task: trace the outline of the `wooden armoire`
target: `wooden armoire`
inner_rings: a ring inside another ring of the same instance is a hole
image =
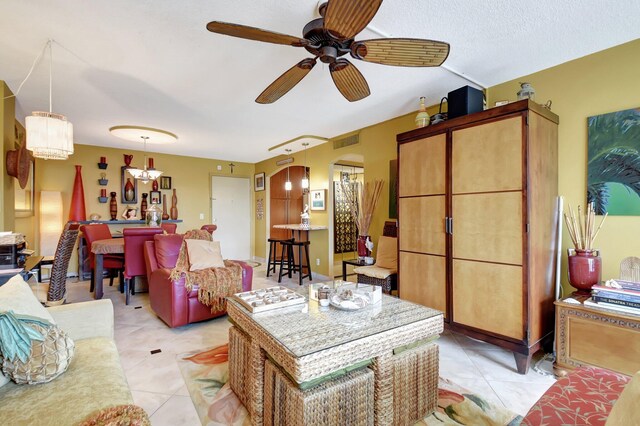
[[[557,242],[557,136],[558,116],[534,103],[523,100],[398,135],[399,293],[401,298],[444,311],[449,329],[514,351],[518,372],[525,374],[528,370],[532,354],[545,342],[551,342],[553,332]]]

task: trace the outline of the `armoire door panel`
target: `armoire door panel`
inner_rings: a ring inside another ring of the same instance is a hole
[[[452,199],[453,235],[453,257],[456,258],[522,265],[523,253],[522,192],[517,192],[453,195]]]
[[[398,172],[398,197],[422,195],[444,194],[446,189],[446,141],[447,137],[445,133],[404,144],[399,147],[400,152]]]
[[[501,265],[481,262],[453,260],[453,322],[462,324],[520,340],[524,339],[523,330],[523,272],[521,266]]]
[[[522,189],[522,170],[523,165],[522,156],[523,143],[522,138],[522,117],[518,116],[464,129],[452,131],[452,193],[465,193],[516,190]]]
[[[445,231],[446,199],[444,195],[440,196],[434,196],[403,198],[399,198],[399,220],[403,225],[400,230],[399,247],[400,250],[433,254],[446,256],[446,235]]]
[[[399,292],[400,298],[445,312],[445,317],[447,317],[446,310],[446,258],[441,256],[436,256],[412,253],[399,252]]]

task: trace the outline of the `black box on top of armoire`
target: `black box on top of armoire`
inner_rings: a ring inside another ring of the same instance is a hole
[[[448,93],[447,99],[448,109],[448,119],[454,118],[477,112],[483,111],[483,93],[482,91],[469,86],[465,86]]]

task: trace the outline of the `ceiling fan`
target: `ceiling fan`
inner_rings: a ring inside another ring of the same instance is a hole
[[[327,63],[334,83],[343,96],[351,102],[361,100],[370,94],[369,86],[363,76],[350,61],[341,57],[349,53],[356,59],[386,65],[417,67],[425,67],[440,66],[447,58],[449,51],[449,43],[431,40],[406,38],[390,38],[355,41],[354,37],[368,25],[382,4],[382,0],[330,0],[320,5],[319,12],[322,17],[313,20],[304,26],[302,38],[237,24],[214,21],[207,23],[207,29],[211,32],[258,41],[303,47],[315,57],[304,59],[285,72],[265,89],[256,99],[257,103],[266,104],[275,102],[289,91],[307,75],[315,65],[318,59],[323,63]]]

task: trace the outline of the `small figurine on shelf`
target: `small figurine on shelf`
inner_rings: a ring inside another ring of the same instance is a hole
[[[106,157],[102,156],[104,157],[100,157],[100,161],[98,164],[99,169],[107,169],[108,165],[106,161]]]
[[[122,217],[126,220],[136,220],[137,218],[137,207],[132,207],[134,208],[127,207],[123,212]]]
[[[309,205],[305,204],[303,212],[301,214],[301,227],[305,229],[309,229],[310,223],[310,219],[308,211],[309,211]]]
[[[106,189],[101,189],[100,191],[100,195],[98,198],[100,203],[106,203],[108,199],[106,192]]]
[[[106,179],[106,172],[105,174],[104,172],[100,174],[101,178],[101,179],[98,180],[100,186],[106,186],[108,183],[108,179]]]

